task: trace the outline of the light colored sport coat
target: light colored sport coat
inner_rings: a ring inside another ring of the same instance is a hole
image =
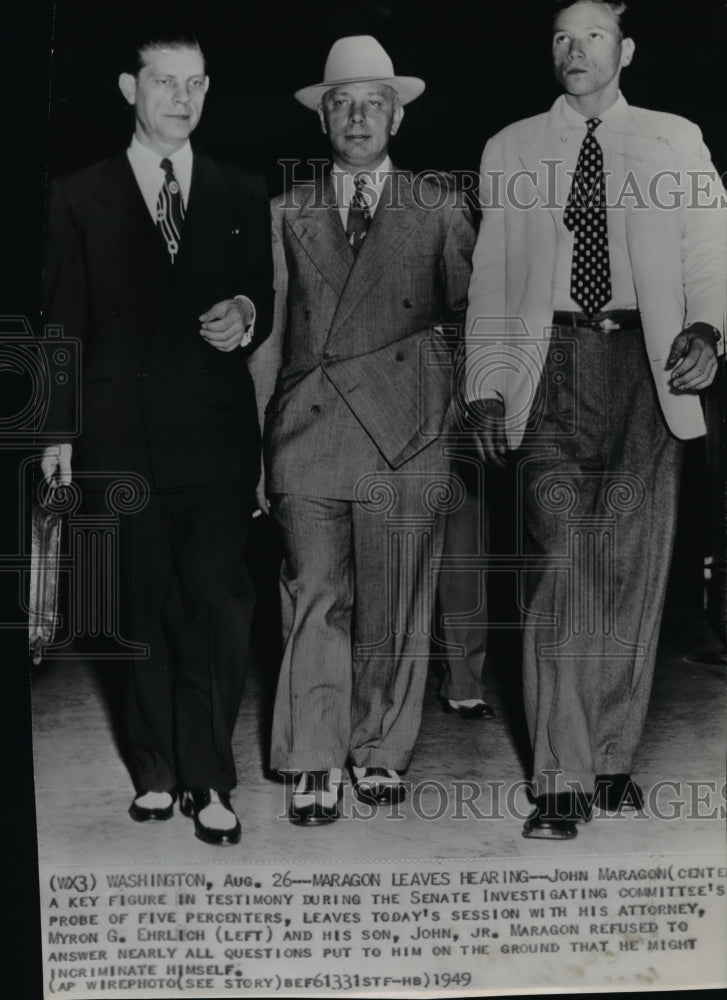
[[[467,349],[466,390],[467,400],[500,397],[505,403],[509,447],[519,446],[543,367],[553,312],[553,290],[558,237],[571,180],[562,167],[562,143],[566,141],[559,97],[549,112],[511,124],[488,141],[482,157],[480,195],[484,213],[474,254],[466,326]],[[690,322],[706,321],[724,334],[727,309],[727,199],[698,128],[683,117],[627,106],[627,124],[608,185],[608,199],[619,199],[626,213],[626,236],[646,346],[658,396],[667,425],[675,436],[686,439],[704,434],[705,428],[698,396],[672,392],[665,366],[674,337]]]
[[[318,178],[314,184],[297,186],[271,202],[276,298],[272,336],[250,361],[260,410],[264,410],[267,491],[352,500],[356,482],[367,472],[400,468],[415,459],[418,472],[445,466],[441,448],[430,448],[443,430],[452,399],[453,363],[464,317],[475,233],[468,208],[446,182],[418,179],[398,170],[387,178],[366,238],[356,258],[346,239],[329,174]]]

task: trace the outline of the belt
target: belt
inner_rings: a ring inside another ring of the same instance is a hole
[[[570,327],[605,332],[627,329],[640,329],[642,325],[639,310],[613,310],[599,313],[590,318],[582,312],[560,311],[555,311],[553,315],[553,326]]]

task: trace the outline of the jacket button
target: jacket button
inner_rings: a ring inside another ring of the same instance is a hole
[[[147,379],[149,376],[148,372],[143,371],[139,371],[137,374],[138,378],[141,380]]]
[[[317,404],[315,404],[311,406],[311,413],[316,414],[320,413],[321,407]]]
[[[405,360],[405,356],[403,352],[399,351],[396,355],[396,360],[400,362]]]
[[[411,309],[413,304],[410,299],[406,298],[403,301],[403,305],[405,309]]]
[[[306,321],[310,321],[312,315],[311,310],[307,309],[303,312],[303,316]]]
[[[111,314],[113,318],[120,318],[122,315],[122,310],[119,308],[113,308]]]

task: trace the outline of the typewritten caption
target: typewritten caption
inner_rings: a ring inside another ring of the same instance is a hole
[[[722,860],[696,853],[663,857],[546,858],[402,862],[351,865],[127,866],[43,866],[41,872],[45,996],[90,997],[229,996],[370,994],[415,995],[478,994],[516,989],[680,985],[716,985],[724,979],[724,942],[727,937],[727,868]]]

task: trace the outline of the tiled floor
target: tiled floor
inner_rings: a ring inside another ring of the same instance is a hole
[[[714,805],[724,804],[724,668],[689,661],[686,652],[708,648],[709,640],[698,632],[682,636],[665,643],[660,656],[650,712],[634,773],[649,795],[647,816],[596,817],[568,844],[525,840],[521,835],[522,818],[529,811],[525,790],[517,784],[527,777],[527,748],[517,702],[517,667],[501,661],[492,675],[488,697],[497,709],[496,720],[466,722],[439,709],[435,676],[431,674],[420,736],[408,778],[414,792],[393,816],[384,812],[367,819],[357,818],[350,786],[345,789],[343,819],[327,828],[301,829],[286,821],[286,787],[265,770],[266,725],[271,685],[261,668],[251,671],[234,738],[240,782],[233,796],[243,827],[243,842],[236,848],[212,848],[195,839],[191,822],[177,813],[167,824],[139,826],[126,815],[134,790],[114,735],[120,665],[93,666],[82,662],[46,662],[34,676],[35,763],[40,862],[209,861],[354,860],[479,857],[724,850],[724,819],[714,815]],[[475,815],[463,800],[474,799],[480,815]],[[677,819],[658,818],[662,815],[681,812]],[[658,782],[681,782],[679,789]]]

